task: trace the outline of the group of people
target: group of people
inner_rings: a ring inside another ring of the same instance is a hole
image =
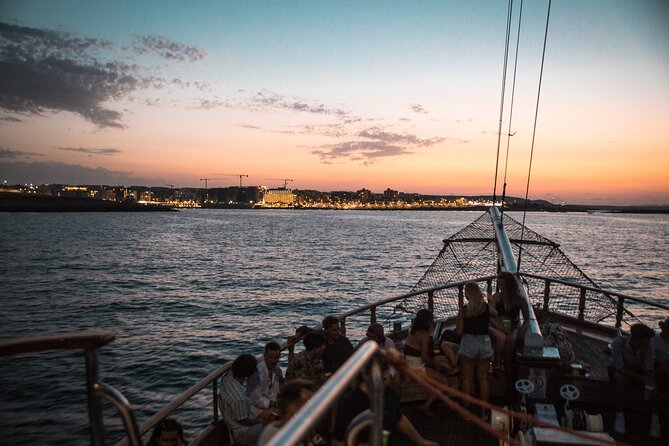
[[[661,437],[661,427],[659,418],[661,399],[669,393],[669,317],[659,323],[660,332],[656,333],[652,328],[640,323],[635,324],[630,327],[630,334],[617,336],[610,345],[611,353],[608,364],[608,374],[615,387],[616,405],[617,412],[614,421],[614,431],[623,435],[626,431],[624,409],[626,399],[630,396],[629,392],[644,389],[644,399],[650,400],[652,412],[649,435],[655,437]]]
[[[345,334],[338,318],[329,315],[322,322],[322,330],[314,330],[304,326],[297,329],[294,339],[302,338],[304,350],[296,354],[291,348],[288,353],[289,363],[284,377],[278,365],[281,349],[276,342],[266,344],[262,362],[258,363],[252,355],[242,354],[233,361],[230,372],[223,377],[221,386],[220,399],[222,413],[235,444],[244,445],[265,445],[311,396],[353,353],[355,348]],[[369,387],[369,371],[360,377],[355,386],[343,396],[333,419],[332,432],[322,432],[331,433],[334,444],[343,444],[345,431],[350,421],[359,413],[370,408]],[[437,444],[424,438],[401,412],[397,394],[389,387],[394,371],[383,362],[384,380],[388,385],[385,391],[384,420],[384,429],[390,432],[390,444],[394,443],[398,431],[420,446],[432,446]],[[394,348],[393,341],[385,336],[382,324],[374,323],[369,326],[365,336],[357,345],[373,340],[385,348]]]
[[[510,368],[513,363],[513,354],[524,327],[520,317],[523,313],[523,320],[528,321],[527,308],[523,305],[515,276],[508,273],[502,273],[498,280],[499,292],[486,297],[477,282],[467,282],[464,287],[464,295],[468,302],[458,311],[454,336],[459,339],[459,344],[445,339],[437,345],[439,354],[435,355],[435,347],[433,337],[435,326],[433,314],[425,309],[419,310],[413,320],[409,335],[404,343],[403,352],[407,363],[414,368],[422,370],[435,379],[446,382],[445,377],[459,373],[463,391],[471,395],[477,382],[481,400],[489,401],[488,373],[492,362],[495,373],[500,373],[504,367]],[[427,416],[435,415],[431,407],[436,398],[429,399],[420,407],[420,411]],[[488,417],[485,411],[481,416]]]
[[[282,349],[277,342],[266,343],[262,362],[248,354],[242,354],[233,361],[230,372],[222,377],[220,399],[222,413],[235,444],[244,445],[264,445],[302,406],[313,394],[354,352],[354,346],[346,336],[338,318],[329,315],[322,322],[322,330],[314,330],[305,326],[298,328],[293,339],[303,338],[304,350],[296,354],[290,345],[285,379],[279,364]],[[513,355],[528,319],[515,276],[503,272],[498,279],[499,292],[486,295],[475,281],[464,285],[464,295],[467,301],[457,314],[454,337],[459,339],[458,343],[443,339],[436,347],[433,337],[435,326],[433,314],[425,309],[417,311],[402,349],[407,364],[445,383],[448,377],[459,373],[463,392],[472,395],[478,387],[480,399],[489,401],[488,375],[491,365],[495,373],[513,367]],[[619,433],[625,433],[623,406],[627,389],[635,382],[651,390],[653,413],[650,435],[659,437],[658,395],[669,390],[669,319],[659,323],[661,331],[657,334],[644,324],[632,325],[629,336],[620,336],[612,342],[609,369],[610,378],[621,391],[616,392],[618,411],[613,428]],[[435,444],[421,436],[401,412],[398,398],[391,384],[395,370],[382,363],[386,386],[384,405],[384,428],[392,433],[401,432],[416,444],[427,446]],[[343,396],[335,419],[333,439],[336,444],[343,442],[346,427],[357,414],[370,408],[369,389],[370,376],[368,371],[360,377],[356,386]],[[186,446],[183,430],[176,420],[169,418],[158,424],[148,444],[158,446]],[[396,349],[393,340],[385,336],[382,324],[372,323],[357,346],[372,339],[385,349]],[[434,397],[425,402],[419,409],[424,415],[431,416]],[[485,419],[488,415],[484,410],[480,415]]]

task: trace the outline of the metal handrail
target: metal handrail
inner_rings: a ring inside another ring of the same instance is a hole
[[[113,404],[121,415],[124,425],[132,446],[141,446],[141,440],[134,415],[127,400],[122,393],[113,387],[104,383],[98,383],[95,388],[97,397],[100,398],[105,398]]]
[[[213,406],[214,404],[213,418],[214,422],[218,421],[217,395],[218,391],[216,382],[221,376],[229,371],[232,365],[232,361],[228,361],[206,377],[199,381],[182,393],[175,399],[166,406],[161,409],[145,421],[138,427],[139,435],[143,436],[162,420],[176,410],[192,397],[211,384],[213,385]],[[282,351],[298,342],[302,338],[297,338],[280,346]],[[128,438],[123,438],[113,446],[124,446],[128,445]],[[256,360],[262,360],[262,355],[257,355]]]
[[[464,286],[468,281],[485,281],[497,278],[497,275],[491,275],[489,276],[483,276],[478,278],[456,282],[450,282],[446,284],[421,289],[399,295],[394,296],[357,307],[347,312],[340,314],[339,318],[346,318],[350,316],[356,315],[370,309],[390,303],[400,300],[419,295],[432,293],[436,291]]]
[[[285,445],[290,446],[300,443],[311,428],[315,426],[322,416],[333,406],[337,403],[339,395],[343,393],[364,369],[368,362],[374,359],[376,355],[380,350],[378,344],[372,340],[363,344],[310,399],[281,429],[269,442],[267,446],[274,446]],[[370,439],[373,446],[381,445],[383,402],[383,385],[380,368],[377,362],[372,369],[372,391],[371,403],[375,421],[373,425]]]
[[[7,356],[21,354],[64,349],[69,350],[84,350],[86,373],[87,400],[88,406],[91,443],[96,446],[104,446],[104,427],[100,400],[104,398],[112,402],[121,416],[127,433],[133,446],[141,446],[141,438],[138,433],[134,416],[129,403],[122,393],[113,387],[100,382],[98,366],[97,349],[109,343],[115,339],[115,332],[108,330],[87,330],[47,336],[38,336],[0,341],[0,356]]]

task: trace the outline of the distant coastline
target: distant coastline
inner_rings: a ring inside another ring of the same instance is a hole
[[[174,206],[151,203],[141,203],[130,201],[120,202],[88,198],[57,197],[20,193],[0,193],[0,212],[168,212],[177,210]],[[273,209],[277,210],[296,209],[300,210],[367,211],[485,211],[489,207],[485,205],[474,205],[452,206],[447,207],[430,205],[407,207],[397,207],[391,206],[376,208],[369,208],[359,207],[351,208],[323,206],[263,207],[256,207],[244,204],[216,204],[210,203],[194,209]],[[601,213],[618,213],[669,214],[669,206],[622,206],[556,205],[543,200],[537,200],[528,202],[527,211],[532,212],[585,212],[594,214]],[[504,205],[506,211],[523,211],[524,206],[517,202]]]
[[[134,202],[118,202],[87,198],[54,197],[48,196],[24,194],[12,193],[0,193],[0,212],[138,212],[173,211],[170,207],[152,204],[142,204]]]

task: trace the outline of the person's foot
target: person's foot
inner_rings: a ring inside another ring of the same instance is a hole
[[[653,414],[651,420],[651,422],[649,432],[649,436],[653,438],[660,438],[661,436],[661,426],[659,421],[659,417],[657,414]]]
[[[614,422],[614,432],[618,434],[625,434],[625,419],[624,415],[622,411],[620,411],[616,413],[616,414]]]

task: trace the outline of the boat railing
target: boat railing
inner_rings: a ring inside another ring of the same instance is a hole
[[[285,445],[289,446],[301,443],[312,428],[316,427],[317,424],[328,411],[335,407],[340,397],[356,380],[361,373],[371,364],[371,420],[367,417],[358,418],[353,421],[365,424],[371,424],[370,445],[381,446],[382,434],[383,396],[384,387],[381,369],[378,360],[379,347],[374,340],[363,344],[354,353],[323,385],[269,442],[268,446]],[[350,425],[348,429],[345,444],[358,444],[353,437],[360,432],[359,426]]]
[[[100,400],[104,398],[110,401],[118,411],[122,418],[128,439],[133,446],[142,444],[138,428],[132,410],[128,401],[117,389],[99,381],[97,350],[116,339],[113,331],[103,330],[88,330],[49,336],[38,336],[13,339],[0,342],[0,356],[7,356],[56,350],[83,350],[85,355],[87,396],[91,442],[94,446],[104,446],[104,425]]]
[[[140,437],[146,434],[165,418],[169,416],[201,391],[211,385],[212,391],[212,421],[215,425],[219,420],[218,396],[219,392],[218,387],[218,380],[231,369],[232,361],[228,361],[214,371],[181,394],[172,401],[146,420],[139,426],[138,431]],[[281,351],[285,350],[291,347],[302,338],[297,337],[281,345]],[[114,446],[128,446],[128,438],[126,437],[117,442]],[[258,355],[255,359],[262,360],[262,355]]]
[[[417,290],[410,292],[390,297],[359,306],[338,316],[342,325],[346,329],[347,320],[356,319],[368,313],[368,323],[378,322],[384,315],[388,318],[397,307],[397,303],[409,298],[420,296],[424,296],[425,308],[434,312],[439,305],[439,300],[452,298],[438,296],[437,292],[443,290],[457,290],[458,307],[462,307],[464,303],[464,286],[470,279]],[[530,294],[526,294],[528,301],[547,309],[554,313],[569,315],[569,310],[565,310],[564,304],[556,305],[551,304],[551,293],[554,289],[550,283],[563,285],[584,290],[577,293],[583,297],[576,307],[583,309],[577,313],[584,314],[581,318],[585,324],[588,320],[587,304],[585,291],[601,293],[618,299],[618,320],[622,320],[622,315],[629,310],[624,306],[630,302],[634,302],[646,305],[653,308],[669,310],[669,306],[648,300],[594,287],[578,284],[563,280],[529,274],[523,273],[519,275],[525,279],[547,281],[543,294],[534,292],[534,287],[530,287]],[[175,411],[194,396],[207,387],[212,385],[213,418],[214,423],[219,420],[218,408],[218,393],[217,380],[230,369],[232,362],[228,362],[194,385],[141,424],[139,429],[140,435],[144,435],[163,419]],[[492,292],[493,282],[498,276],[495,275],[477,277],[472,281],[485,283],[488,294]],[[295,344],[300,339],[298,338],[282,345],[283,350]],[[123,446],[127,444],[127,438],[115,444],[118,446]],[[382,312],[384,306],[389,311]],[[455,317],[455,313],[446,316]]]
[[[535,304],[543,310],[570,317],[582,322],[592,322],[596,323],[609,322],[618,328],[633,321],[640,321],[650,325],[650,319],[655,316],[659,320],[667,315],[660,312],[669,310],[669,305],[649,299],[633,296],[610,290],[557,278],[527,273],[520,273],[522,277],[528,279],[528,286],[540,289],[543,284],[543,292],[531,293],[536,296]],[[615,311],[607,313],[597,319],[589,307],[598,306],[603,302],[615,302]],[[635,315],[629,310],[630,302],[643,307],[643,311],[639,312]],[[575,291],[571,294],[569,290]]]

